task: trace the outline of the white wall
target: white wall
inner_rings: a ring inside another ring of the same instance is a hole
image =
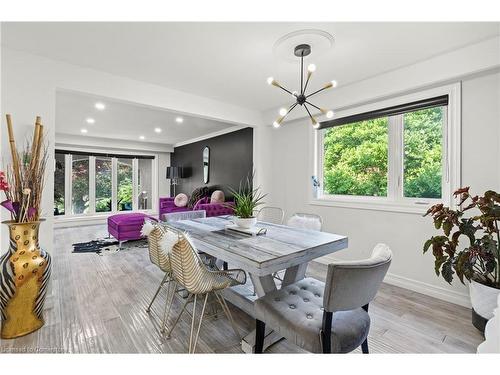
[[[268,158],[268,170],[272,170],[271,179],[264,184],[270,188],[270,194],[266,203],[282,207],[286,210],[287,216],[295,212],[308,212],[320,214],[324,220],[324,230],[346,235],[349,239],[349,249],[338,253],[334,256],[343,259],[353,259],[366,257],[377,242],[386,242],[394,250],[394,259],[390,269],[390,274],[386,281],[468,306],[467,289],[457,281],[452,287],[435,275],[432,254],[422,255],[422,243],[435,233],[431,220],[418,214],[412,214],[320,206],[309,204],[308,187],[310,183],[309,169],[310,155],[313,151],[310,139],[311,127],[309,121],[299,120],[284,125],[278,130],[268,133],[272,147],[272,157]],[[462,81],[462,185],[470,185],[474,191],[482,192],[486,189],[500,189],[500,74],[495,73]]]

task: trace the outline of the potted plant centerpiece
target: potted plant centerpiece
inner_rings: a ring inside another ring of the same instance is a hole
[[[43,128],[40,117],[36,118],[35,128],[32,141],[26,141],[24,149],[18,152],[13,134],[11,117],[7,114],[7,123],[11,160],[5,173],[0,171],[0,189],[7,198],[0,204],[9,211],[10,220],[4,222],[9,228],[10,245],[3,247],[0,256],[0,278],[2,286],[0,290],[1,339],[8,339],[26,335],[42,327],[44,323],[42,315],[44,302],[50,275],[51,268],[50,255],[39,247],[39,228],[41,221],[41,200],[47,160],[47,149],[43,139]]]
[[[441,276],[450,284],[455,274],[463,284],[464,279],[468,280],[472,307],[472,321],[475,327],[483,331],[487,320],[491,318],[500,292],[500,234],[499,230],[500,212],[500,194],[491,190],[485,192],[483,196],[472,196],[469,192],[469,186],[455,191],[454,196],[459,199],[459,209],[453,210],[441,204],[433,205],[424,216],[431,215],[433,219],[435,227],[443,231],[443,235],[433,236],[424,243],[424,253],[431,249],[435,258],[435,273]],[[467,212],[469,217],[464,217]]]
[[[253,188],[249,176],[243,185],[240,181],[239,191],[229,188],[234,197],[234,204],[229,206],[234,210],[234,223],[239,227],[247,229],[254,227],[257,223],[257,219],[254,215],[255,208],[264,203],[262,200],[264,199],[266,195],[260,192],[260,187]]]

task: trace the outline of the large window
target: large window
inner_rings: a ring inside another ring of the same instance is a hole
[[[323,161],[324,169],[324,190],[328,194],[371,196],[387,196],[388,118],[379,118],[372,120],[357,122],[338,127],[332,127],[324,132],[324,157]]]
[[[132,159],[128,159],[118,158],[118,188],[117,199],[118,197],[117,205],[119,211],[128,211],[132,210],[132,204],[133,186],[132,182],[133,176],[133,166]]]
[[[108,212],[112,211],[112,158],[108,157],[96,157],[95,162],[95,212]]]
[[[65,155],[61,154],[56,154],[55,157],[54,187],[54,215],[64,215],[65,213]]]
[[[84,155],[74,154],[72,157],[72,177],[71,181],[72,189],[72,214],[84,214],[88,213],[89,205],[89,155]]]
[[[441,198],[442,194],[442,170],[443,150],[442,145],[445,113],[446,107],[437,107],[406,113],[403,116],[403,142],[404,148],[403,171],[403,191],[404,197],[423,198]]]
[[[346,115],[324,123],[316,135],[318,156],[315,163],[319,187],[314,189],[316,199],[328,201],[344,206],[366,204],[388,204],[393,207],[414,206],[428,207],[429,204],[440,201],[452,202],[451,191],[459,185],[459,161],[460,130],[457,113],[459,113],[457,94],[453,94],[454,109],[450,109],[450,95],[441,95],[409,102],[358,113],[346,110]],[[450,121],[450,112],[455,120]]]
[[[147,156],[131,157],[118,155],[75,153],[68,151],[56,150],[54,182],[54,215],[91,215],[95,214],[137,210],[153,210],[156,191],[153,187],[156,176],[154,172],[155,158]]]
[[[144,159],[139,159],[138,162],[138,209],[152,209],[152,187],[151,183],[152,179],[152,164],[150,160]]]

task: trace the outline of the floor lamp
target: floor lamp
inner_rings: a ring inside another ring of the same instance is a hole
[[[173,195],[175,198],[176,192],[176,186],[179,182],[179,178],[180,179],[184,178],[184,171],[182,167],[176,167],[170,166],[172,167],[167,167],[166,176],[166,178],[171,180],[171,184],[173,185]]]

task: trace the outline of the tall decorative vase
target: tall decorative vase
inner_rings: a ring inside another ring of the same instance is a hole
[[[2,322],[1,329],[1,339],[7,339],[19,337],[35,331],[44,325],[44,321],[42,316],[44,303],[51,271],[51,262],[49,254],[39,247],[39,231],[40,221],[24,223],[8,222],[3,222],[9,226],[10,245],[8,252],[0,256],[0,310]]]

